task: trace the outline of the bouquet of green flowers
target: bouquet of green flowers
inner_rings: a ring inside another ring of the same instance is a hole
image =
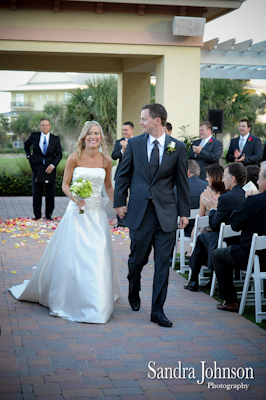
[[[78,178],[78,179],[72,182],[70,186],[70,191],[73,196],[78,198],[81,199],[89,198],[93,192],[92,183],[92,182],[87,180],[83,178]],[[79,214],[83,214],[84,212],[84,208],[83,208],[79,210]]]

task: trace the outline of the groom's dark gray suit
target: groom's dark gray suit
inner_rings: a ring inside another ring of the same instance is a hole
[[[152,315],[157,316],[164,315],[163,308],[167,292],[170,259],[175,240],[175,235],[178,215],[188,218],[190,211],[190,193],[187,174],[187,154],[185,144],[165,134],[165,145],[162,160],[155,176],[152,180],[148,161],[147,148],[148,133],[129,139],[123,159],[120,165],[118,176],[116,180],[114,199],[114,207],[121,207],[126,205],[129,188],[130,194],[127,213],[123,223],[130,228],[131,248],[128,264],[129,268],[128,278],[129,282],[129,297],[139,300],[140,282],[142,267],[147,264],[152,245],[154,248],[154,274],[152,308]],[[175,151],[167,152],[170,141],[175,142]],[[178,205],[174,195],[174,188],[175,184],[177,189]]]

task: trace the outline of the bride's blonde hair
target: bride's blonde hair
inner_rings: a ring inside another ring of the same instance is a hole
[[[87,135],[88,132],[92,126],[96,126],[100,129],[101,139],[101,143],[100,145],[101,149],[99,149],[101,152],[103,156],[104,160],[105,163],[108,155],[108,151],[103,131],[101,125],[96,121],[86,121],[79,136],[78,140],[75,146],[75,150],[77,154],[76,160],[78,161],[80,159],[83,149],[84,151],[85,145],[85,139]]]

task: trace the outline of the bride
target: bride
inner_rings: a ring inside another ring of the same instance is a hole
[[[108,220],[104,208],[101,194],[104,183],[107,196],[113,201],[113,189],[111,181],[111,169],[112,163],[107,154],[107,149],[102,129],[97,121],[87,121],[84,126],[77,142],[77,151],[69,156],[65,169],[62,187],[63,192],[71,199],[65,213],[30,280],[9,289],[13,296],[19,300],[37,302],[50,309],[50,315],[60,317],[72,321],[94,323],[106,323],[111,316],[114,306],[114,301],[120,297],[120,288],[115,266]],[[80,177],[92,181],[93,193],[90,198],[83,200],[73,197],[70,191],[71,179],[75,180]],[[79,213],[79,209],[85,207],[84,215]],[[101,145],[102,151],[98,151]]]

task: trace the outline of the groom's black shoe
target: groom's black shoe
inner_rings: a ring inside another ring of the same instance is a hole
[[[129,303],[133,311],[138,311],[140,308],[140,297],[137,301],[136,299],[132,299],[129,297],[128,296]]]
[[[173,324],[168,318],[163,315],[157,316],[155,316],[151,315],[151,322],[157,323],[160,326],[167,327],[171,327]]]

